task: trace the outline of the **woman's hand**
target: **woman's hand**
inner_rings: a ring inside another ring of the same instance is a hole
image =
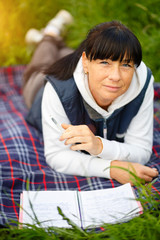
[[[80,150],[84,150],[90,153],[91,154],[96,155],[100,154],[103,148],[103,146],[102,142],[100,138],[94,135],[87,125],[81,125],[75,126],[66,124],[62,124],[62,126],[65,130],[63,134],[61,135],[60,140],[60,141],[64,141],[65,139],[65,145],[71,145],[71,147],[70,148],[75,151]]]
[[[133,172],[135,175],[146,182],[151,182],[154,177],[158,176],[158,172],[156,168],[151,168],[138,163],[128,162],[115,160],[111,162],[111,166],[110,173],[111,178],[116,180],[122,184],[128,183],[128,182],[132,184],[133,186],[136,181],[136,180],[133,175],[128,172]],[[127,169],[125,170],[121,169],[115,167],[121,167]],[[111,167],[113,166],[114,168]]]

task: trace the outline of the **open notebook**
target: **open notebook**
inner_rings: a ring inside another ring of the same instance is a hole
[[[142,208],[140,202],[136,200],[133,190],[129,183],[119,187],[108,189],[97,190],[89,191],[47,191],[24,191],[21,195],[21,201],[20,216],[19,221],[22,223],[36,224],[35,220],[34,212],[38,220],[42,223],[42,227],[54,226],[59,227],[69,227],[67,221],[63,220],[56,207],[59,206],[64,214],[71,220],[81,228],[96,227],[100,226],[104,223],[114,223],[127,221],[138,215],[142,213]]]

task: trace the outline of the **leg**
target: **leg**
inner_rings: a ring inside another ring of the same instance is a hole
[[[46,67],[48,67],[55,62],[58,58],[58,53],[59,51],[63,46],[64,45],[62,41],[57,38],[51,37],[53,36],[46,35],[38,45],[34,53],[30,63],[28,65],[24,74],[24,80],[23,84],[25,87],[25,85],[33,73],[38,72],[42,72],[44,71]]]
[[[63,42],[52,37],[53,36],[46,35],[40,43],[37,48],[30,63],[29,63],[24,74],[23,83],[23,94],[25,102],[28,108],[30,108],[39,89],[44,85],[44,81],[45,77],[43,73],[43,71],[51,65],[56,61],[62,57],[72,52],[74,50],[68,49],[70,48],[65,47]]]
[[[53,63],[62,57],[74,51],[66,47],[58,33],[60,33],[66,23],[68,23],[71,21],[71,17],[69,13],[63,10],[61,10],[54,19],[49,22],[45,29],[43,39],[39,38],[40,41],[34,53],[31,61],[28,65],[25,71],[23,79],[23,93],[25,102],[28,108],[30,108],[36,95],[38,91],[44,84],[44,79],[45,77],[43,73],[45,69],[52,65]],[[29,31],[30,35],[26,35],[32,38],[33,36],[33,31]],[[38,32],[37,29],[36,32]]]
[[[35,51],[35,52],[31,61],[27,67],[25,73],[24,72],[23,85],[23,94],[25,102],[28,108],[30,108],[39,89],[44,85],[44,81],[45,77],[43,73],[43,71],[51,65],[56,61],[62,57],[74,51],[64,46],[64,43],[60,40],[48,35],[49,36],[46,35],[40,43]]]

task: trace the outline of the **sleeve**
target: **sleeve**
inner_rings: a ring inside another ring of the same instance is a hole
[[[142,104],[136,116],[133,118],[125,135],[124,142],[125,143],[120,143],[115,141],[111,141],[102,138],[103,148],[102,152],[98,156],[105,159],[116,160],[120,160],[133,162],[137,162],[142,164],[146,164],[149,160],[152,152],[153,136],[153,100],[154,94],[153,83],[154,79],[153,76],[152,76]]]
[[[52,115],[60,125],[61,123],[71,124],[66,114],[59,98],[52,85],[48,82],[45,87],[42,100],[42,126],[44,141],[44,148],[46,160],[49,166],[53,169],[59,172],[67,174],[83,176],[88,176],[86,177],[94,176],[108,178],[110,178],[110,169],[109,169],[111,160],[107,159],[104,159],[97,156],[93,156],[84,153],[71,150],[70,147],[65,145],[64,142],[59,141],[59,136],[60,138],[61,133],[57,127],[55,126],[50,117]]]

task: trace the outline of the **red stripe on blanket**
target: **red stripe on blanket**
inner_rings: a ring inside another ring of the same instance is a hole
[[[19,219],[17,210],[16,209],[14,198],[13,190],[15,181],[13,171],[12,163],[9,152],[8,151],[7,147],[3,138],[0,132],[0,138],[4,147],[5,150],[7,154],[10,165],[11,172],[11,176],[13,183],[12,182],[11,193],[11,198],[13,206],[14,211],[16,215],[17,219]]]
[[[102,227],[100,227],[101,231],[105,231],[106,230]]]
[[[6,68],[7,74],[8,82],[11,88],[12,91],[12,88],[16,89],[16,91],[19,91],[17,92],[22,93],[22,88],[20,88],[15,84],[14,77],[14,73],[15,69],[12,67],[8,67]],[[8,95],[10,95],[9,91],[7,94]]]
[[[159,156],[154,146],[153,145],[152,149],[154,153],[156,156],[156,157],[160,157]]]
[[[67,183],[65,184],[75,183],[76,182],[77,184],[77,181],[80,189],[80,184],[79,184],[81,181],[83,185],[84,180],[86,183],[87,179],[86,178],[82,179],[78,179],[77,177],[77,179],[70,181],[69,180],[65,181],[46,181],[46,184],[58,184],[65,183],[63,184]],[[43,183],[41,182],[32,182],[27,180],[29,179],[25,180],[21,178],[15,178],[13,179],[18,180],[22,182],[25,182],[36,185],[39,184]],[[12,179],[8,178],[5,178],[5,181],[9,181]],[[92,179],[94,178],[89,178]]]
[[[47,190],[47,187],[45,179],[45,171],[43,170],[41,165],[39,161],[39,157],[38,152],[36,148],[36,146],[34,142],[34,138],[33,140],[32,135],[26,123],[26,122],[23,117],[21,113],[17,111],[12,102],[10,100],[9,103],[13,111],[22,121],[28,133],[28,134],[30,137],[31,142],[35,153],[37,162],[40,170],[42,171],[43,175],[43,179],[44,189]]]
[[[8,208],[13,208],[13,206],[9,206],[2,204],[0,204],[0,206],[2,206]]]
[[[78,190],[78,191],[82,191],[81,190],[78,178],[75,176],[74,177],[75,179],[77,184]]]
[[[11,87],[14,86],[15,86],[13,77],[12,68],[13,67],[8,67],[6,68],[8,79],[8,81]]]
[[[23,165],[35,167],[39,165],[38,164],[24,163],[26,162],[19,161],[15,159],[12,159],[12,163],[13,161],[19,163]],[[7,160],[0,160],[0,163],[9,161]],[[40,165],[42,166],[41,167],[46,168],[50,167],[48,166]]]
[[[112,179],[110,179],[111,185],[112,183],[112,188],[114,188],[114,186],[115,188],[114,183]]]
[[[155,191],[160,195],[160,193],[156,187],[152,185],[152,187],[154,190]]]
[[[30,140],[30,138],[29,137],[19,136],[13,137],[15,136],[9,138],[5,138],[5,141],[9,141],[15,139],[19,139]],[[39,143],[42,143],[38,140],[40,139],[32,138],[34,141],[35,143],[35,141]],[[11,125],[9,126],[14,126],[14,123],[13,125],[9,124]]]
[[[154,113],[154,118],[160,125],[160,120]]]

